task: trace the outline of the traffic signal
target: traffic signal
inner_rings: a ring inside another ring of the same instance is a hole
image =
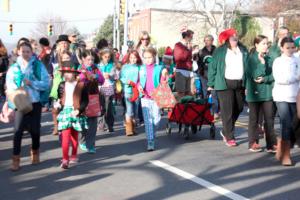
[[[126,6],[126,0],[120,0],[120,9],[119,16],[120,24],[124,24],[125,16],[125,14],[126,10],[125,12]]]
[[[9,34],[12,35],[13,35],[13,24],[9,24]]]
[[[49,24],[48,27],[48,35],[51,36],[53,35],[53,25]]]

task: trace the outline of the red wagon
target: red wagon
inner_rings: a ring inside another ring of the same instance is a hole
[[[196,134],[199,126],[199,130],[201,130],[202,125],[210,125],[210,136],[211,138],[215,138],[215,130],[216,132],[214,121],[214,117],[212,113],[211,112],[211,103],[210,105],[207,101],[203,104],[199,104],[194,102],[188,103],[177,103],[173,109],[168,112],[168,121],[166,129],[167,134],[171,134],[171,122],[175,122],[180,125],[179,126],[179,133],[181,133],[181,130],[182,124],[190,126],[193,134]],[[183,135],[187,140],[189,137],[189,128],[185,128],[183,134]]]

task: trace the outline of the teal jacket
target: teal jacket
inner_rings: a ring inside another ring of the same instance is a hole
[[[161,75],[162,69],[163,69],[161,65],[159,65],[155,64],[154,67],[153,77],[154,83],[154,87],[157,88],[159,86],[160,82]],[[140,84],[142,88],[145,88],[146,83],[147,75],[146,65],[142,65],[140,68],[139,75],[140,80]]]
[[[133,81],[131,82],[137,83],[138,81],[139,76],[139,72],[140,66],[128,64],[127,64],[123,66],[121,72],[120,80],[122,83],[125,96],[126,97],[127,97],[131,96],[132,92],[132,87],[128,85],[128,81]]]
[[[228,49],[226,45],[227,44],[224,44],[216,49],[214,52],[212,57],[213,57],[212,61],[209,65],[208,70],[208,81],[207,85],[210,87],[214,88],[216,90],[226,90],[227,88],[226,82],[225,79],[225,61],[227,50]],[[247,64],[248,52],[248,51],[245,46],[239,45],[239,48],[243,55],[243,60],[244,72]]]
[[[116,69],[113,62],[109,62],[109,63],[105,65],[101,62],[98,66],[97,64],[97,68],[101,71],[102,74],[107,73],[108,73],[110,77],[109,80],[111,84],[115,84],[114,83],[116,79]]]
[[[272,73],[272,71],[271,60],[269,56],[265,56],[265,64],[262,64],[258,58],[258,52],[255,51],[249,55],[247,67],[246,72],[246,87],[247,91],[246,98],[247,102],[255,102],[270,101],[273,99],[272,96],[272,92],[274,80]],[[253,80],[259,77],[264,77],[264,82],[259,84]]]
[[[26,67],[21,67],[23,61],[22,57],[18,57],[16,64],[11,65],[7,73],[6,80],[7,91],[14,91],[22,86],[28,92],[31,102],[35,103],[39,102],[43,104],[47,103],[49,99],[50,84],[49,80],[49,76],[44,64],[40,61],[33,55]],[[31,84],[30,86],[24,84],[24,79],[30,80]],[[11,108],[15,108],[11,101],[9,104]]]

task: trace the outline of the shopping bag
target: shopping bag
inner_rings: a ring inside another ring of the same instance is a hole
[[[155,126],[157,126],[161,119],[161,116],[160,109],[155,101],[151,99],[145,98],[141,98],[141,102],[142,108],[146,108],[148,109],[152,119],[153,119],[153,122]]]
[[[159,108],[172,108],[175,106],[176,102],[175,96],[173,94],[168,84],[166,83],[162,83],[164,84],[160,84],[152,93],[151,96],[153,99],[157,104]]]
[[[33,108],[32,103],[29,96],[27,92],[24,88],[21,87],[14,91],[8,92],[8,98],[15,106],[17,110],[25,114],[26,114],[32,111]]]
[[[90,94],[89,97],[89,102],[87,107],[85,113],[87,117],[97,117],[101,115],[101,109],[99,97],[99,94]]]
[[[10,108],[9,109],[8,102],[9,101],[5,101],[4,106],[3,104],[2,110],[0,114],[0,121],[4,123],[9,123],[13,122],[15,114],[14,110]]]

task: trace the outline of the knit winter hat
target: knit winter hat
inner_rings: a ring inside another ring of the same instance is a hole
[[[229,38],[235,35],[237,35],[237,31],[236,30],[231,28],[232,29],[228,29],[224,31],[219,34],[219,39],[218,37],[219,43],[220,45],[224,44]]]
[[[300,34],[294,34],[294,39],[293,37],[295,45],[296,47],[300,47]]]
[[[165,50],[165,52],[163,58],[169,59],[173,59],[173,52],[172,48],[168,46]]]
[[[211,63],[211,62],[213,58],[211,55],[208,55],[204,57],[203,60],[204,63],[207,64]]]

